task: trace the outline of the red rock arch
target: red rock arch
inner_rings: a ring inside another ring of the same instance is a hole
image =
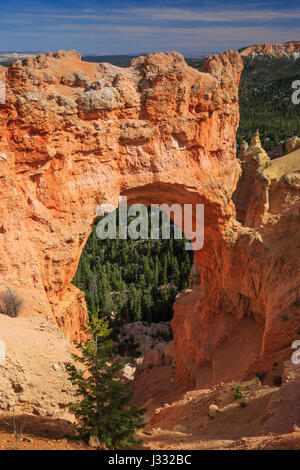
[[[5,155],[0,162],[0,250],[1,256],[0,277],[25,298],[24,315],[43,315],[59,325],[65,334],[71,338],[79,337],[87,314],[83,294],[71,284],[84,245],[92,227],[98,205],[105,202],[117,205],[120,194],[127,194],[146,203],[155,202],[205,203],[205,246],[195,257],[200,288],[184,294],[176,301],[173,327],[175,336],[177,375],[179,380],[214,382],[229,374],[237,375],[222,367],[222,347],[233,338],[243,338],[244,344],[248,336],[235,334],[241,324],[250,331],[250,323],[257,327],[250,339],[251,349],[244,347],[243,366],[237,374],[244,375],[248,366],[261,354],[285,347],[292,341],[296,328],[295,318],[289,318],[283,333],[280,319],[284,310],[283,295],[291,304],[297,296],[295,288],[299,279],[299,267],[293,256],[293,242],[289,246],[287,262],[282,262],[278,241],[284,232],[288,213],[296,213],[297,189],[294,183],[287,186],[281,181],[283,193],[292,195],[279,224],[274,228],[261,207],[256,207],[261,226],[253,225],[246,227],[235,219],[235,207],[231,198],[242,170],[236,158],[235,134],[238,123],[238,85],[243,63],[238,53],[229,51],[222,55],[208,58],[201,73],[187,66],[182,56],[174,52],[165,54],[160,53],[136,59],[128,69],[82,62],[78,53],[60,51],[10,64],[6,78],[7,103],[0,106],[0,154]],[[288,287],[279,285],[282,272],[293,277]],[[199,366],[207,364],[207,372],[199,377]],[[273,187],[268,183],[263,191]]]

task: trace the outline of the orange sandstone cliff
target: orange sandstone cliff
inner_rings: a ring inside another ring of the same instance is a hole
[[[300,277],[299,260],[299,154],[272,162],[261,148],[258,136],[240,156],[240,162],[236,157],[235,135],[238,124],[238,85],[243,62],[238,52],[228,51],[222,55],[207,58],[202,73],[188,67],[181,55],[175,52],[155,54],[134,59],[130,68],[83,62],[75,51],[56,51],[10,64],[5,78],[6,102],[0,108],[0,284],[9,286],[24,299],[22,316],[41,316],[57,325],[69,339],[79,338],[87,315],[83,293],[71,284],[84,246],[95,219],[97,206],[103,202],[118,206],[119,195],[127,195],[130,203],[203,203],[205,207],[205,240],[203,249],[195,253],[191,288],[182,293],[175,302],[173,325],[177,380],[192,385],[206,385],[245,376],[253,363],[263,356],[290,346],[299,328]]]
[[[244,56],[269,55],[276,57],[289,57],[297,60],[300,56],[300,41],[290,41],[280,44],[272,44],[264,43],[250,46],[241,51],[241,55]]]

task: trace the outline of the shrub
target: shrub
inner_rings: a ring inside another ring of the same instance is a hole
[[[243,394],[239,385],[238,387],[237,385],[236,389],[235,394],[234,396],[236,400],[241,400],[239,399],[243,398]]]
[[[5,286],[6,290],[0,295],[0,314],[2,314],[6,315],[10,317],[17,317],[21,308],[23,301],[18,295],[11,290],[9,286]]]

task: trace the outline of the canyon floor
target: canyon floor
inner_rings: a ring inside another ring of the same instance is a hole
[[[139,434],[139,438],[144,442],[136,449],[175,450],[244,450],[248,449],[257,450],[279,449],[294,450],[300,450],[300,428],[295,425],[290,433],[261,432],[261,426],[267,415],[267,407],[272,396],[278,391],[278,387],[263,386],[256,380],[246,382],[226,384],[207,390],[195,390],[181,394],[177,392],[177,400],[173,395],[174,401],[157,409],[149,423]],[[28,415],[17,416],[17,424],[25,423],[24,432],[17,443],[13,433],[12,417],[7,415],[0,418],[0,450],[94,450],[81,441],[68,441],[65,436],[69,428],[69,422],[65,420]],[[219,411],[213,419],[209,418],[207,414],[207,403],[213,394],[215,402],[219,403]],[[234,391],[239,384],[241,387],[247,407],[242,408],[234,397]],[[174,424],[178,421],[185,424]]]
[[[256,363],[243,380],[221,382],[214,386],[187,388],[175,382],[175,365],[154,365],[155,355],[145,355],[145,363],[137,368],[133,385],[135,404],[148,410],[145,415],[146,427],[138,433],[142,443],[138,449],[300,449],[300,365],[294,366],[291,361],[291,349],[287,348],[262,359]],[[69,342],[63,337],[60,329],[41,318],[22,318],[14,319],[1,315],[1,337],[6,345],[6,362],[1,368],[0,384],[3,391],[0,397],[0,450],[18,449],[23,450],[93,450],[82,441],[68,441],[66,437],[70,425],[67,404],[71,398],[71,392],[61,358],[67,358],[71,351]],[[13,415],[15,411],[16,427],[24,426],[24,430],[18,443],[14,436]],[[211,405],[217,407],[213,417],[209,417]],[[278,377],[282,378],[282,386],[274,386]],[[232,369],[232,361],[227,361],[228,372]],[[167,328],[164,323],[153,327]],[[237,387],[242,396],[237,398]],[[132,324],[127,331],[132,332]]]
[[[262,450],[275,449],[300,450],[299,410],[297,406],[299,391],[298,379],[287,382],[280,386],[268,385],[273,379],[269,375],[261,381],[256,377],[246,381],[222,383],[206,389],[187,390],[181,389],[174,383],[174,368],[170,366],[158,366],[143,370],[134,381],[135,403],[148,408],[145,417],[147,425],[137,434],[142,443],[135,448],[141,450],[248,450]],[[14,435],[13,417],[11,412],[0,416],[0,450],[95,450],[82,441],[68,441],[66,436],[70,428],[70,422],[66,419],[18,413],[15,418],[16,430],[24,425],[24,431],[17,442]],[[237,399],[237,390],[241,395]]]
[[[291,386],[278,387],[267,385],[262,385],[258,377],[244,382],[221,383],[209,389],[180,392],[169,393],[166,388],[160,387],[161,406],[156,408],[152,397],[145,405],[152,415],[146,428],[139,434],[143,442],[142,449],[189,449],[193,450],[250,449],[300,449],[300,428],[294,423],[298,423],[298,413],[297,406],[293,400],[295,390],[291,392]],[[218,408],[213,417],[209,417],[209,408],[213,403]],[[242,398],[237,400],[235,396],[237,388],[242,391]],[[152,374],[153,383],[155,388],[155,376],[159,378],[159,369]],[[165,402],[168,394],[169,400]],[[281,408],[281,412],[276,412]]]
[[[232,439],[226,438],[220,439],[204,434],[194,434],[187,436],[183,433],[176,432],[163,433],[165,432],[155,432],[151,438],[144,439],[143,449],[190,450],[300,450],[300,432],[295,432],[286,434],[262,436],[248,437],[241,436],[240,438]],[[224,431],[229,428],[225,427]]]

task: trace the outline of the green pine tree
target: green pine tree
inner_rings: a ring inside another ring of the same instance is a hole
[[[154,321],[169,320],[172,316],[172,303],[177,293],[187,286],[187,280],[193,258],[192,253],[185,250],[185,240],[174,239],[174,229],[171,223],[171,240],[143,240],[135,241],[130,239],[122,240],[98,240],[96,234],[96,227],[94,227],[83,251],[73,283],[84,291],[88,310],[94,313],[100,312],[100,316],[111,316],[111,312],[114,311],[114,320],[111,324],[115,330],[123,323],[137,320]],[[162,295],[160,291],[162,287],[172,291],[169,296]],[[176,288],[174,295],[172,289]],[[162,223],[160,217],[160,229]]]
[[[135,433],[144,426],[143,417],[145,410],[132,406],[132,393],[129,388],[130,382],[124,383],[118,379],[125,362],[115,358],[112,351],[113,343],[110,337],[111,332],[108,319],[104,318],[99,319],[92,315],[89,326],[86,330],[89,339],[82,343],[76,343],[80,354],[73,354],[73,359],[80,364],[80,369],[72,363],[65,364],[71,382],[75,388],[78,401],[69,405],[70,410],[75,416],[77,420],[73,430],[73,435],[88,439],[92,435],[97,436],[101,444],[113,449],[124,448],[129,448],[136,443]]]

